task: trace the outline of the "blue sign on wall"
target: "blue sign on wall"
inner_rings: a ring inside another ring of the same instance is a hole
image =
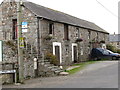
[[[22,22],[22,32],[27,32],[28,28],[28,22]]]

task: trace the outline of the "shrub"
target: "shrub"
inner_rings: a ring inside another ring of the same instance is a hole
[[[8,40],[10,41],[5,41],[5,44],[11,48],[16,54],[17,52],[17,44],[16,44],[12,41]]]
[[[45,56],[45,59],[50,61],[50,63],[55,65],[59,65],[59,60],[57,60],[57,57],[51,53],[47,53]]]
[[[120,49],[117,49],[117,53],[119,53],[120,55]]]
[[[49,40],[54,39],[52,38],[54,37],[49,35],[44,38],[45,40]]]
[[[108,44],[106,45],[108,50],[110,50],[114,52],[118,52],[117,51],[116,47],[111,44]]]
[[[105,43],[105,41],[103,40],[101,40],[100,43]]]

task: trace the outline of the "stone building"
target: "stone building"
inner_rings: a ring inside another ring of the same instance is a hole
[[[62,65],[74,63],[81,62],[89,60],[89,56],[90,52],[91,49],[97,47],[101,47],[102,43],[108,43],[108,35],[110,34],[95,24],[91,22],[83,20],[67,14],[51,9],[35,4],[31,2],[23,2],[21,6],[22,6],[22,18],[21,18],[23,23],[26,23],[27,27],[22,33],[22,35],[24,38],[25,47],[24,47],[26,54],[25,52],[25,57],[24,64],[27,69],[25,69],[25,77],[30,76],[34,76],[33,62],[33,58],[36,57],[38,58],[38,62],[41,62],[45,57],[47,53],[55,55],[58,61],[58,66]],[[13,0],[5,0],[1,3],[0,8],[0,40],[2,40],[5,42],[4,49],[4,57],[3,62],[16,62],[17,60],[17,52],[16,53],[11,50],[13,53],[8,54],[10,53],[7,50],[7,48],[11,48],[12,46],[16,47],[17,44],[17,16],[17,5],[15,1]],[[15,47],[14,51],[17,51]],[[9,45],[9,46],[6,46],[6,44]],[[30,68],[27,67],[29,66]]]
[[[109,36],[109,40],[110,44],[111,44],[117,48],[118,49],[120,49],[120,34],[112,34],[110,35]]]

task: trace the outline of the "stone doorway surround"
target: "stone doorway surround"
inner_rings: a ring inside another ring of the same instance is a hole
[[[74,46],[78,47],[77,46],[77,44],[76,43],[72,43],[72,62],[74,62]],[[78,56],[78,50],[77,52],[77,58]]]
[[[59,46],[59,52],[60,56],[59,54],[60,58],[59,61],[60,59],[60,65],[62,62],[62,53],[61,42],[53,42],[53,55],[55,55],[55,50],[56,52],[55,47],[58,46]]]

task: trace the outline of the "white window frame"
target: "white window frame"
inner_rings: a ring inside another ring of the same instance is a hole
[[[1,39],[0,41],[0,62],[4,61],[3,60],[3,45]]]
[[[84,50],[82,46],[80,50],[81,50],[81,55],[84,55]]]
[[[55,55],[55,46],[59,46],[60,54],[60,65],[62,62],[62,52],[61,43],[59,42],[53,42],[53,55]]]

